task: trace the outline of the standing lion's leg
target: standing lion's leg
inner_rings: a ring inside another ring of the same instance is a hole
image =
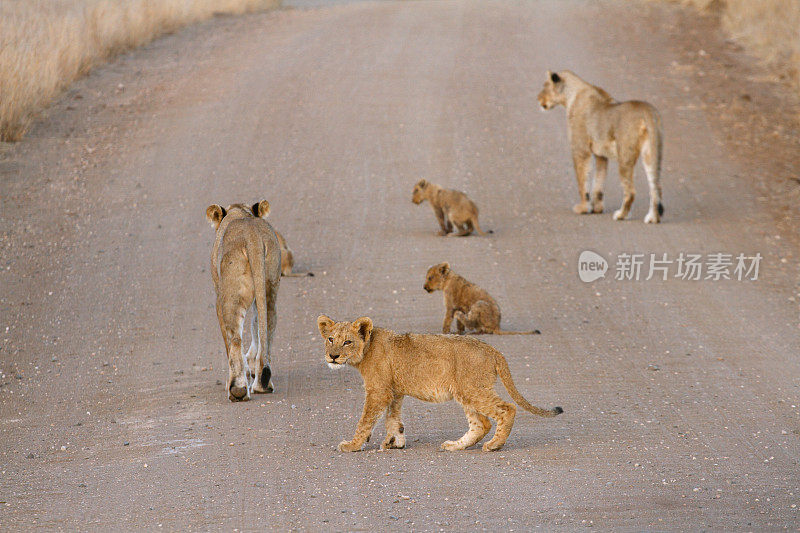
[[[242,335],[246,309],[237,310],[225,309],[226,336],[227,336],[229,349],[228,353],[229,375],[227,382],[228,397],[232,401],[249,400],[250,396],[246,372],[246,367],[247,363],[242,352]]]
[[[469,429],[461,438],[456,441],[445,441],[441,446],[442,449],[450,451],[462,450],[475,444],[485,437],[491,428],[491,423],[489,419],[470,406],[462,405],[469,423]]]
[[[390,392],[383,393],[373,392],[367,392],[364,406],[353,440],[341,442],[338,447],[338,451],[349,452],[360,451],[371,435],[374,426],[379,416],[389,405],[393,399],[393,397]]]
[[[593,185],[591,205],[592,209],[591,210],[592,213],[602,213],[603,211],[604,183],[607,175],[608,159],[601,156],[595,156],[595,177]]]
[[[648,140],[643,148],[642,155],[642,161],[644,166],[648,181],[650,197],[650,206],[647,214],[644,219],[644,223],[659,223],[663,208],[661,201],[661,195],[660,172],[657,155],[653,153],[652,143]]]
[[[635,157],[632,161],[620,159],[619,166],[620,179],[623,187],[624,195],[622,204],[619,210],[615,211],[613,218],[616,220],[623,220],[628,216],[630,209],[635,197],[634,176]]]
[[[579,152],[573,154],[573,160],[576,176],[579,194],[581,202],[572,207],[574,212],[580,214],[590,213],[591,209],[589,203],[589,194],[587,191],[587,182],[590,170],[591,156],[591,152]]]
[[[482,396],[474,400],[472,406],[481,413],[493,419],[497,422],[497,426],[494,435],[488,442],[483,445],[483,451],[495,451],[500,449],[506,441],[512,429],[516,412],[516,405],[504,401],[491,389],[485,391]]]
[[[381,447],[384,449],[393,448],[405,448],[404,426],[401,421],[401,412],[403,397],[402,395],[395,395],[386,411],[386,437]]]
[[[270,393],[274,391],[274,387],[271,377],[271,350],[273,337],[276,325],[276,320],[277,316],[276,309],[275,295],[277,291],[274,285],[267,282],[267,288],[266,303],[267,311],[266,332],[261,332],[257,361],[255,372],[256,379],[253,386],[254,391],[260,393]]]

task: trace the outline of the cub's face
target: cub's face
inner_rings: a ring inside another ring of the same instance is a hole
[[[427,186],[426,180],[420,180],[415,186],[413,190],[412,199],[412,203],[419,205],[425,198],[425,190]]]
[[[558,74],[548,71],[546,79],[542,89],[537,98],[539,104],[543,110],[549,110],[558,105],[565,105],[566,101],[564,93],[564,80]]]
[[[426,276],[426,280],[423,288],[429,293],[434,291],[443,289],[444,283],[445,280],[450,271],[449,263],[444,262],[430,267],[427,272]]]
[[[370,339],[373,325],[370,318],[362,317],[352,322],[336,322],[322,314],[317,320],[320,333],[324,339],[325,359],[329,367],[333,369],[340,369],[347,363],[357,365],[363,358],[365,349]]]

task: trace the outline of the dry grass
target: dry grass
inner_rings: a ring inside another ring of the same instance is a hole
[[[0,141],[15,141],[22,137],[37,112],[49,104],[66,86],[98,64],[120,52],[146,43],[161,34],[175,30],[181,26],[208,18],[218,13],[234,14],[277,6],[281,0],[0,0]]]
[[[751,53],[764,60],[775,69],[778,77],[787,79],[800,90],[800,0],[677,0],[684,4],[690,5],[704,11],[720,13],[723,27],[733,39],[740,43]]]

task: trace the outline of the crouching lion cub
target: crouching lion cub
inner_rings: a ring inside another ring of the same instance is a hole
[[[502,447],[510,434],[516,414],[516,406],[501,399],[493,389],[498,376],[514,401],[530,413],[545,417],[553,417],[563,412],[562,408],[543,409],[530,404],[515,387],[507,362],[501,353],[490,346],[473,338],[438,335],[398,334],[388,329],[374,328],[370,318],[363,317],[351,322],[337,322],[322,314],[318,319],[318,328],[325,341],[325,359],[330,367],[338,369],[348,364],[358,369],[362,376],[366,393],[362,414],[353,438],[338,445],[340,451],[359,451],[368,440],[378,418],[385,411],[387,435],[381,448],[405,448],[404,426],[401,421],[401,406],[405,395],[429,402],[444,402],[454,399],[462,405],[470,427],[459,440],[443,442],[441,447],[446,450],[461,450],[476,444],[485,437],[491,428],[490,418],[497,422],[495,435],[483,445],[483,451],[495,451]]]
[[[272,227],[263,218],[269,214],[269,202],[262,201],[250,207],[242,204],[234,204],[224,208],[216,204],[207,207],[206,216],[217,232],[211,255],[211,270],[216,296],[216,310],[228,359],[229,373],[226,389],[231,401],[249,400],[251,392],[262,393],[272,392],[274,388],[271,380],[270,355],[276,322],[276,302],[281,270],[280,248]],[[248,308],[252,309],[251,330],[251,344],[246,354],[242,352],[242,339],[245,316]],[[247,382],[250,373],[255,377],[252,385]]]
[[[537,99],[544,111],[560,105],[567,108],[568,134],[581,201],[572,208],[577,213],[601,213],[603,209],[603,192],[609,158],[617,160],[621,182],[624,190],[624,197],[621,207],[613,215],[614,220],[624,220],[628,215],[635,195],[634,182],[634,168],[640,153],[648,180],[650,195],[650,204],[648,212],[644,219],[644,223],[658,223],[664,211],[661,198],[662,127],[659,113],[650,103],[639,101],[618,102],[602,89],[586,82],[570,71],[555,73],[548,71],[544,86]],[[596,171],[591,198],[587,189],[592,154],[595,158]]]
[[[446,309],[442,332],[446,334],[450,333],[451,325],[455,317],[458,333],[462,335],[465,331],[479,334],[497,334],[501,335],[522,334],[540,334],[539,330],[521,332],[504,330],[500,328],[501,313],[498,305],[488,292],[455,273],[450,268],[449,263],[445,262],[430,267],[427,272],[425,284],[423,288],[429,293],[439,290],[444,291],[444,301]]]
[[[441,228],[439,235],[444,236],[450,234],[455,227],[458,231],[455,236],[468,236],[475,230],[480,236],[485,236],[478,223],[478,209],[474,202],[468,198],[466,194],[455,190],[445,189],[437,185],[430,183],[423,179],[415,185],[412,196],[412,202],[418,205],[427,199],[430,203]],[[488,233],[493,233],[490,229]]]
[[[297,273],[293,272],[294,262],[294,258],[293,253],[282,234],[275,230],[275,234],[280,246],[281,254],[281,276],[288,277],[305,277],[307,276],[312,277],[314,276],[313,272],[301,273]]]

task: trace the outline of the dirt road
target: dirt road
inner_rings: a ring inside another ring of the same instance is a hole
[[[0,151],[0,465],[0,529],[131,529],[487,530],[571,529],[797,529],[800,501],[800,343],[798,339],[797,156],[796,131],[786,117],[796,103],[711,28],[674,8],[618,2],[397,2],[350,4],[218,19],[160,40],[103,67],[71,88],[23,142]],[[520,390],[537,405],[563,405],[566,414],[546,421],[521,412],[506,447],[498,453],[438,451],[441,441],[460,436],[467,427],[458,405],[405,402],[407,449],[379,453],[383,424],[364,453],[340,454],[334,446],[353,432],[364,395],[357,371],[332,372],[325,366],[315,319],[321,312],[342,320],[368,314],[377,324],[402,331],[438,332],[443,314],[441,297],[422,291],[425,268],[443,260],[497,297],[507,329],[541,328],[542,336],[484,338],[506,355]],[[208,258],[214,232],[203,217],[207,204],[264,199],[272,202],[271,222],[283,232],[310,277],[282,280],[273,365],[276,393],[234,405],[224,397],[225,362],[214,310]],[[605,214],[580,217],[569,209],[577,201],[562,109],[541,115],[534,101],[547,68],[570,68],[622,99],[646,98],[662,110],[665,128],[664,224],[645,226],[646,182],[637,168],[637,197],[630,222],[611,220],[622,193],[612,164]],[[682,252],[763,255],[757,281],[691,281],[675,278],[615,281],[615,260],[622,252],[678,256]],[[440,239],[430,207],[410,203],[412,185],[421,176],[468,192],[481,208],[481,224],[496,231],[488,238]],[[589,248],[610,262],[605,279],[583,284],[577,276],[577,255]]]

